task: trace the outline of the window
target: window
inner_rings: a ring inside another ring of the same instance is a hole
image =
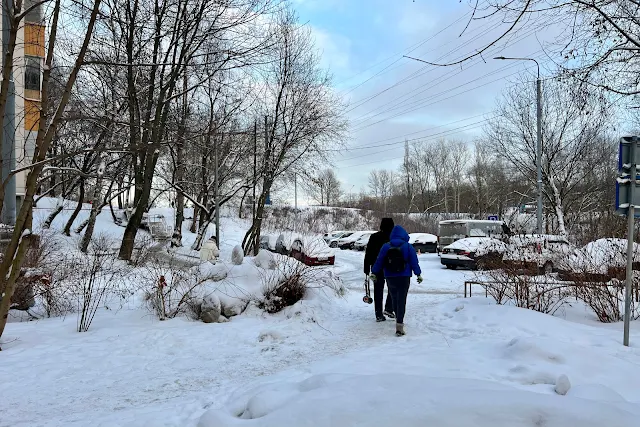
[[[31,22],[40,23],[42,20],[42,15],[41,11],[42,9],[42,5],[38,4],[26,14],[25,19],[26,22]],[[23,10],[27,10],[33,6],[36,2],[36,0],[25,0],[23,7]]]
[[[40,91],[41,66],[41,62],[40,58],[34,57],[26,57],[26,66],[24,82],[24,86],[26,90],[33,90]]]

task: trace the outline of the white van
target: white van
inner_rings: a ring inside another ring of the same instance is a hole
[[[472,237],[483,237],[502,238],[504,234],[504,229],[505,225],[503,221],[464,219],[457,220],[447,220],[439,222],[438,241],[438,253],[445,247],[460,239]]]

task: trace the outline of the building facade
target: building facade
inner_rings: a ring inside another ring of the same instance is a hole
[[[20,26],[17,36],[17,43],[14,58],[15,108],[15,151],[17,168],[23,167],[31,163],[34,153],[36,138],[39,127],[41,102],[41,79],[45,55],[45,33],[46,27],[43,23],[42,7],[39,3],[35,8],[29,11]],[[25,194],[26,179],[28,172],[24,171],[16,175],[16,195],[19,202]],[[27,10],[33,6],[35,0],[25,0],[23,10]]]

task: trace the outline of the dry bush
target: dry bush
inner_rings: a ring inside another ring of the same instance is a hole
[[[109,297],[124,285],[123,281],[129,270],[128,266],[118,259],[112,248],[113,241],[104,235],[98,235],[92,239],[88,253],[74,253],[71,258],[74,268],[71,280],[73,281],[76,287],[75,293],[78,303],[78,332],[84,332],[88,331],[97,311]]]
[[[202,301],[203,293],[202,289],[205,282],[210,281],[218,282],[226,279],[226,269],[221,268],[219,273],[205,276],[197,269],[191,269],[177,257],[173,256],[167,259],[150,258],[146,265],[142,268],[142,279],[144,286],[144,297],[148,306],[160,320],[163,320],[185,314],[194,319],[200,318],[200,305]]]
[[[263,294],[255,302],[258,307],[269,313],[276,313],[295,304],[306,296],[309,289],[328,290],[339,296],[344,295],[345,289],[340,280],[330,270],[314,267],[310,267],[298,261],[288,258],[281,262],[275,270],[268,272],[263,278]]]
[[[484,271],[476,277],[488,294],[494,298],[497,304],[505,305],[510,304],[548,314],[553,314],[565,305],[572,294],[572,286],[566,282],[562,282],[542,276],[534,276],[523,274],[519,267],[511,265],[500,269]]]

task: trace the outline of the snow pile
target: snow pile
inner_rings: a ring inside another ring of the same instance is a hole
[[[214,410],[204,413],[197,427],[239,427],[243,426],[280,427],[318,427],[364,425],[372,427],[394,425],[406,427],[441,426],[459,426],[492,427],[496,426],[523,427],[539,426],[554,427],[578,426],[583,427],[625,427],[636,424],[640,411],[632,404],[587,401],[576,397],[544,395],[488,381],[448,378],[438,378],[416,375],[382,373],[378,375],[326,375],[314,376],[302,381],[278,383],[258,388],[238,398],[226,413]]]

